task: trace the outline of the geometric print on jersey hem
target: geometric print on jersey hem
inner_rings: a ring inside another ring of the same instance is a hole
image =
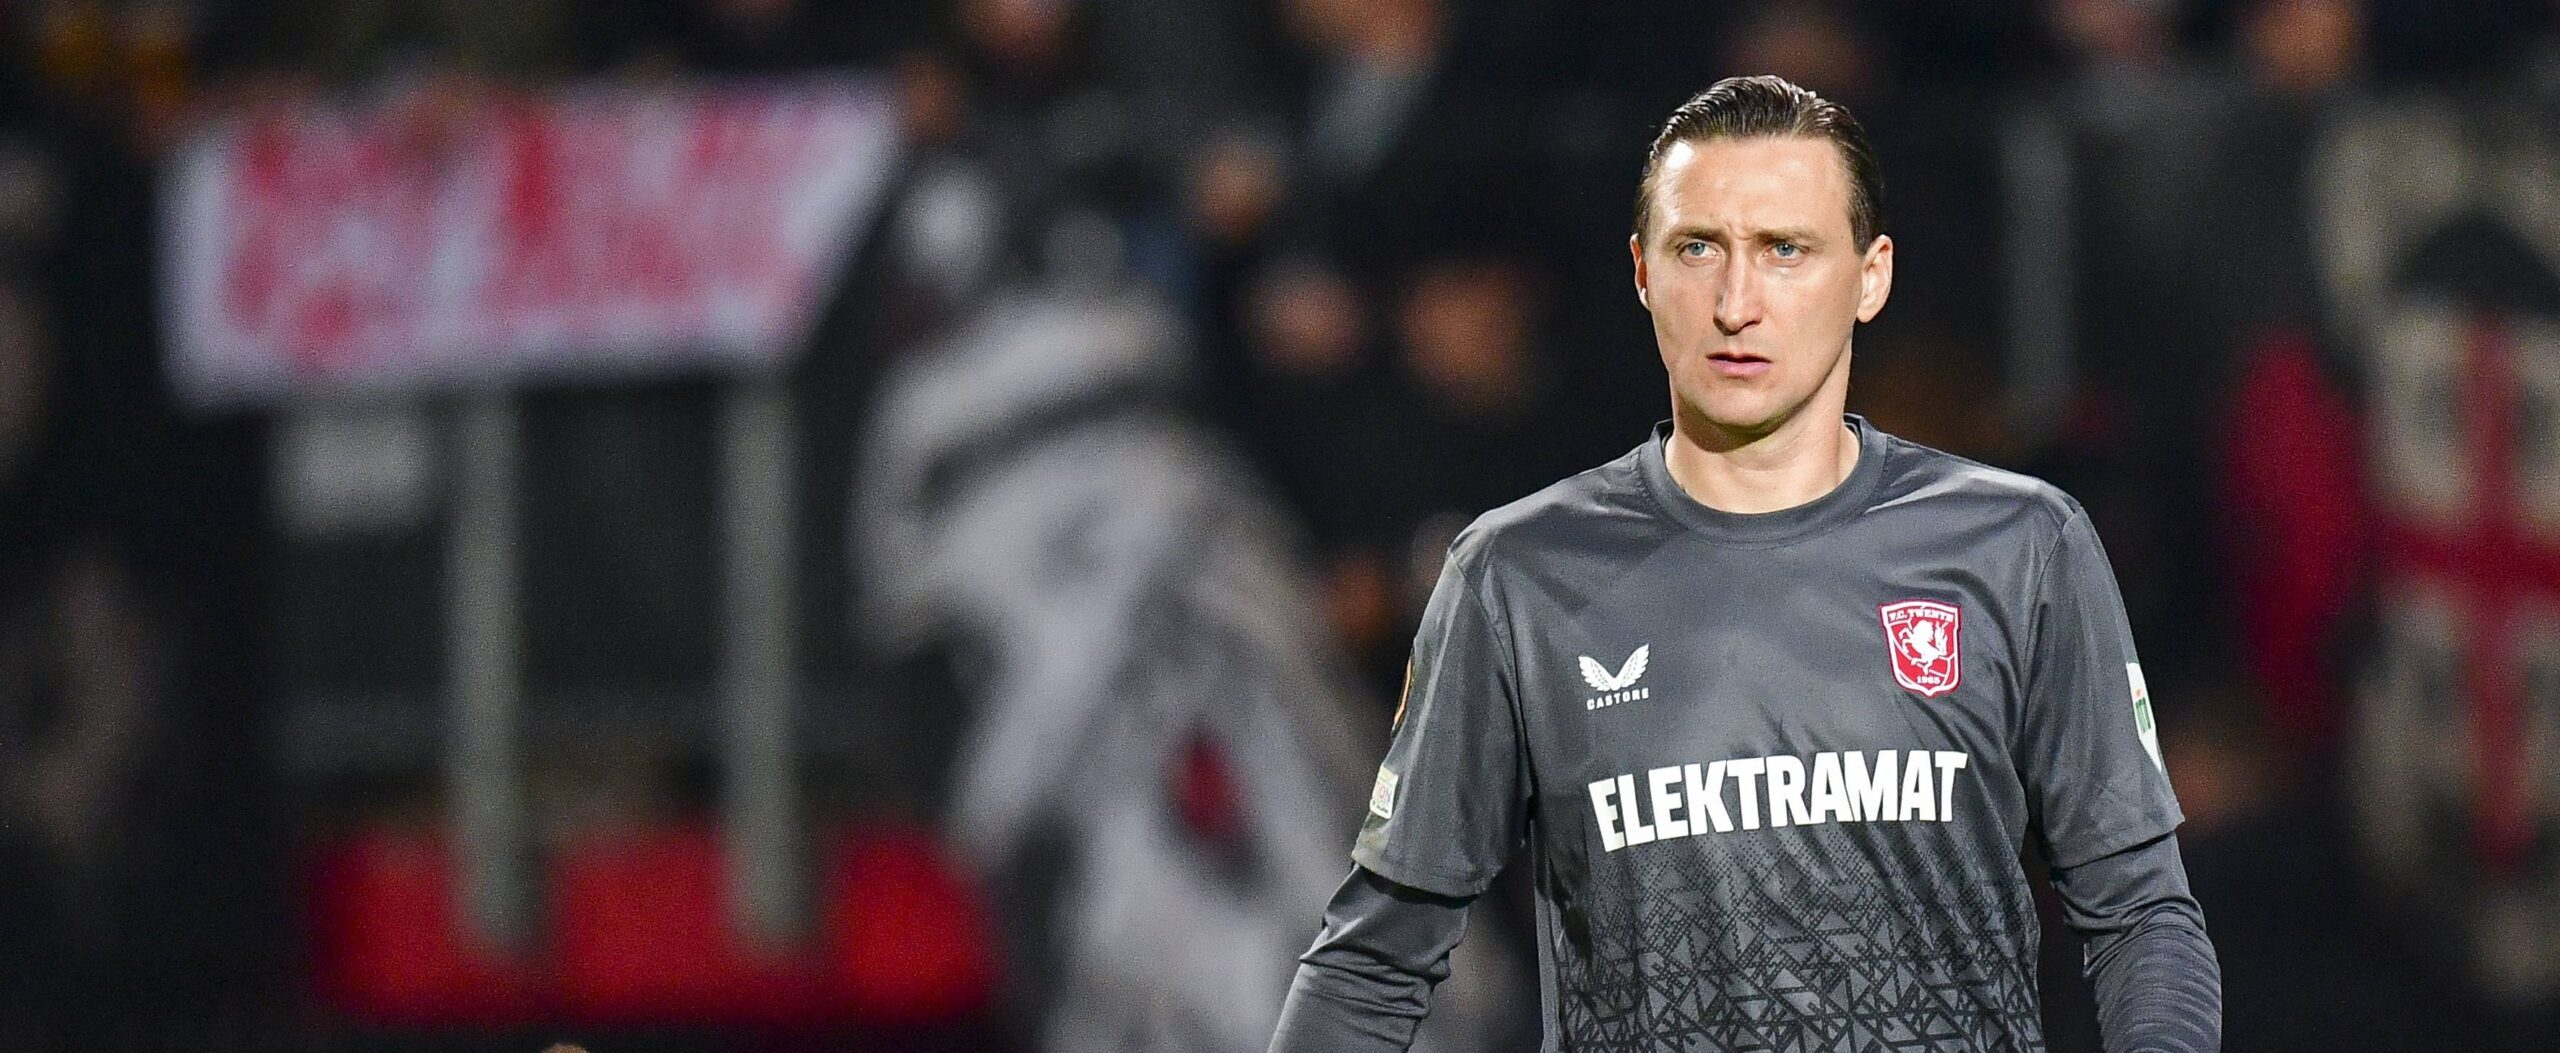
[[[1669,851],[1594,860],[1584,889],[1555,930],[1561,1049],[1599,1053],[1748,1050],[1800,1053],[2039,1053],[2044,1049],[2035,980],[2038,934],[2033,905],[2022,884],[1952,859],[1924,859],[1908,841],[1840,828],[1811,827],[1706,851]]]

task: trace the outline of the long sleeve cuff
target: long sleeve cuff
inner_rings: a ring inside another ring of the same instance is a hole
[[[2084,972],[2094,988],[2102,1044],[2107,1053],[2215,1053],[2221,1045],[2221,992],[2219,966],[2199,908],[2191,895],[2173,835],[2164,837],[2054,873],[2054,884],[2063,901],[2066,920],[2085,938]]]
[[[1431,990],[1448,975],[1449,954],[1463,937],[1470,900],[1443,896],[1403,886],[1356,866],[1326,908],[1323,931],[1302,957],[1282,1010],[1270,1053],[1400,1053],[1408,1048],[1428,1008]]]

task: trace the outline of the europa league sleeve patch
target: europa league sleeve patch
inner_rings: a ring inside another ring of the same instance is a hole
[[[2160,745],[2155,717],[2140,663],[2127,663],[2126,668],[2130,683],[2134,721],[2141,743],[2157,767],[2165,773],[2165,762]]]
[[[1368,804],[1369,811],[1381,819],[1392,819],[1395,799],[1399,778],[1396,773],[1381,765]]]

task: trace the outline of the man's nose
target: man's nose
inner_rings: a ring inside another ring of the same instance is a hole
[[[1716,315],[1717,327],[1727,336],[1735,335],[1761,320],[1764,307],[1760,280],[1754,269],[1747,262],[1737,261],[1726,265],[1719,284]]]

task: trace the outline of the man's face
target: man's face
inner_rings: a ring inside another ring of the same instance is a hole
[[[1880,236],[1870,246],[1853,243],[1847,169],[1833,143],[1813,138],[1750,138],[1674,144],[1657,169],[1648,229],[1630,239],[1638,293],[1649,311],[1679,417],[1745,441],[1765,435],[1792,419],[1819,395],[1830,413],[1845,399],[1849,344],[1854,324],[1874,318],[1890,292],[1891,240]]]

